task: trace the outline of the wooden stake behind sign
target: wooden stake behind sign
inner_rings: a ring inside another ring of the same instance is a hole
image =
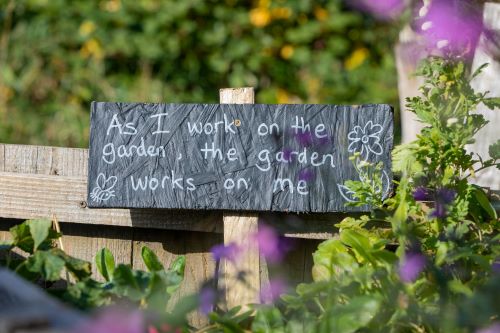
[[[226,260],[224,264],[224,274],[226,293],[226,304],[229,309],[235,306],[259,302],[260,285],[259,268],[259,254],[258,245],[251,241],[250,237],[258,232],[258,215],[249,213],[228,212],[223,214],[224,234],[224,244],[236,243],[241,249],[241,254],[235,264]],[[254,104],[254,92],[253,88],[229,88],[220,90],[220,104]],[[238,276],[239,272],[245,272],[245,282],[238,280]]]

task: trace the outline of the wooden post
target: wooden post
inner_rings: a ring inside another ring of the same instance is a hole
[[[259,302],[260,286],[259,253],[258,246],[253,242],[249,242],[249,237],[258,231],[258,215],[245,213],[232,212],[228,212],[223,214],[224,234],[224,244],[236,243],[242,250],[242,254],[238,258],[236,264],[225,260],[223,267],[224,285],[226,289],[226,306],[229,308],[240,305]],[[253,88],[229,88],[220,90],[220,104],[254,104],[254,92]],[[245,272],[245,282],[238,281],[238,275],[241,271]]]
[[[488,97],[500,97],[500,91],[500,60],[490,52],[488,52],[489,42],[484,32],[479,41],[479,47],[476,49],[472,67],[472,73],[480,66],[485,63],[490,64],[483,71],[483,72],[472,81],[472,86],[476,91],[481,93],[488,92]],[[484,159],[489,158],[489,146],[494,143],[500,140],[500,135],[498,130],[500,127],[500,114],[497,110],[491,111],[481,104],[476,109],[477,113],[482,114],[489,123],[477,133],[476,137],[478,140],[467,148],[469,152],[473,152],[478,154]],[[472,180],[476,184],[496,190],[500,190],[500,172],[495,166],[478,172]],[[500,33],[500,5],[492,2],[487,2],[484,6],[484,13],[483,22],[486,28],[496,33]]]

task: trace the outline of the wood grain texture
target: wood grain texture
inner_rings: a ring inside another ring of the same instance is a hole
[[[423,124],[419,122],[415,114],[406,109],[406,98],[421,95],[418,89],[424,82],[423,78],[414,75],[420,60],[426,57],[425,47],[419,35],[417,35],[408,24],[400,33],[399,37],[399,41],[395,48],[395,53],[398,76],[398,88],[400,104],[401,132],[401,143],[407,143],[415,140],[423,127]]]
[[[222,233],[222,212],[177,211],[158,209],[89,209],[84,206],[86,191],[86,180],[80,177],[54,176],[5,172],[0,172],[0,218],[28,219],[33,218],[50,218],[54,216],[60,221],[69,223],[120,226],[145,228],[200,231]],[[330,214],[266,214],[266,222],[283,232],[285,236],[299,238],[327,239],[337,233],[333,225],[348,215],[332,213]]]
[[[488,65],[479,76],[475,77],[471,83],[472,87],[478,92],[484,93],[488,92],[488,97],[500,97],[500,58],[489,51],[491,40],[485,35],[495,31],[498,35],[500,32],[500,4],[489,2],[484,4],[483,20],[485,27],[489,30],[480,37],[479,45],[476,49],[472,66],[472,73],[483,64],[488,63]],[[489,157],[489,147],[500,139],[500,114],[499,110],[491,111],[483,105],[479,105],[476,110],[479,114],[483,115],[489,123],[477,133],[475,142],[467,147],[468,151],[478,154],[485,160]],[[490,167],[477,173],[471,180],[476,184],[496,190],[500,190],[500,170],[494,167]]]
[[[91,114],[88,196],[88,206],[95,208],[157,208],[211,210],[307,212],[369,211],[369,206],[345,206],[346,201],[352,201],[351,191],[343,186],[346,180],[359,180],[358,172],[349,157],[358,151],[362,159],[374,163],[383,162],[383,195],[388,196],[391,186],[391,151],[393,143],[393,115],[391,106],[380,104],[347,106],[308,104],[295,105],[245,104],[177,104],[93,102]]]
[[[233,243],[239,247],[242,253],[236,262],[232,262],[228,260],[222,262],[225,292],[225,306],[231,308],[237,306],[260,302],[260,272],[261,266],[258,245],[254,242],[250,241],[250,237],[258,232],[258,214],[232,213],[229,212],[224,214],[223,220],[224,226],[224,244],[227,245]],[[220,90],[220,104],[229,103],[250,104],[254,103],[254,92],[253,88],[244,88],[238,89],[230,88]],[[245,272],[245,283],[238,279],[240,272]],[[265,269],[265,263],[262,263],[263,269]]]
[[[180,212],[164,210],[142,209],[90,209],[86,207],[86,182],[84,178],[78,177],[53,176],[0,172],[0,217],[24,219],[37,218],[50,218],[54,216],[60,221],[64,222],[148,228],[147,227],[171,229],[204,231],[208,232],[215,231],[220,228],[221,212],[194,212],[184,211]]]
[[[75,257],[88,261],[92,264],[92,271],[93,277],[100,281],[105,281],[98,272],[95,262],[95,256],[97,251],[105,247],[109,249],[114,254],[116,264],[130,264],[132,256],[132,235],[133,229],[121,227],[101,226],[78,224],[60,223],[61,230],[63,234],[62,241],[65,252]]]

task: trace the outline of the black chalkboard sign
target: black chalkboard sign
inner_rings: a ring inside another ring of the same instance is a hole
[[[368,207],[346,207],[345,202],[353,200],[350,189],[344,186],[344,181],[360,179],[357,171],[349,157],[358,151],[362,160],[384,163],[381,179],[385,196],[391,191],[390,155],[393,144],[393,112],[389,105],[340,106],[328,105],[203,104],[165,104],[92,102],[91,114],[90,151],[88,181],[88,207],[202,209],[309,212],[359,211]]]

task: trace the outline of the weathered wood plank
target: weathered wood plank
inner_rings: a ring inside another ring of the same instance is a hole
[[[399,36],[399,41],[395,48],[396,65],[398,74],[398,88],[400,104],[401,138],[401,143],[407,143],[416,139],[417,134],[419,134],[424,125],[418,121],[416,115],[406,109],[406,98],[420,95],[418,88],[424,82],[422,77],[413,76],[417,68],[419,62],[426,56],[425,47],[417,34],[407,25],[401,32]]]
[[[489,2],[484,4],[483,20],[485,27],[489,29],[488,33],[483,33],[479,42],[479,46],[476,50],[472,66],[472,73],[481,65],[488,63],[488,67],[485,68],[482,73],[473,80],[471,84],[476,91],[483,93],[488,92],[488,97],[500,97],[500,62],[499,57],[494,55],[494,52],[489,52],[492,48],[492,44],[487,35],[491,36],[493,31],[500,34],[500,4]],[[484,116],[488,123],[485,127],[478,132],[476,137],[478,140],[467,147],[468,151],[478,154],[485,160],[489,157],[489,146],[500,140],[500,112],[490,110],[483,105],[479,105],[476,111]],[[500,170],[494,167],[490,167],[477,173],[473,179],[476,184],[490,188],[494,190],[500,190]]]
[[[242,254],[235,263],[226,260],[223,265],[224,269],[224,280],[226,304],[229,309],[235,306],[259,302],[260,298],[260,272],[261,266],[266,264],[260,262],[258,246],[253,242],[249,241],[249,236],[257,234],[258,228],[258,215],[245,213],[225,213],[223,218],[224,228],[224,244],[235,243],[241,249]],[[253,88],[247,88],[235,89],[220,89],[220,104],[236,103],[243,104],[254,104],[254,92]],[[246,272],[244,284],[237,278],[240,271]]]
[[[180,212],[164,210],[142,209],[88,209],[85,204],[86,190],[86,179],[79,177],[69,177],[25,174],[0,172],[0,217],[24,219],[35,218],[51,218],[55,216],[59,221],[66,222],[92,224],[100,224],[118,226],[164,228],[168,229],[191,230],[213,232],[220,228],[221,212],[194,212],[184,211]]]
[[[0,172],[0,218],[28,219],[33,218],[50,218],[54,216],[61,222],[134,227],[162,229],[200,231],[222,233],[222,212],[176,211],[160,209],[91,209],[85,208],[86,182],[85,178],[28,174],[7,172]],[[289,237],[319,239],[327,239],[333,236],[337,230],[332,226],[348,215],[332,213],[330,214],[266,214],[266,221]]]
[[[88,261],[92,264],[92,269],[93,277],[102,282],[103,278],[98,274],[95,262],[95,256],[97,251],[105,247],[109,249],[114,255],[116,264],[131,264],[132,252],[132,235],[133,229],[121,227],[103,226],[64,223],[60,223],[61,231],[63,233],[62,242],[65,252],[75,257]]]

